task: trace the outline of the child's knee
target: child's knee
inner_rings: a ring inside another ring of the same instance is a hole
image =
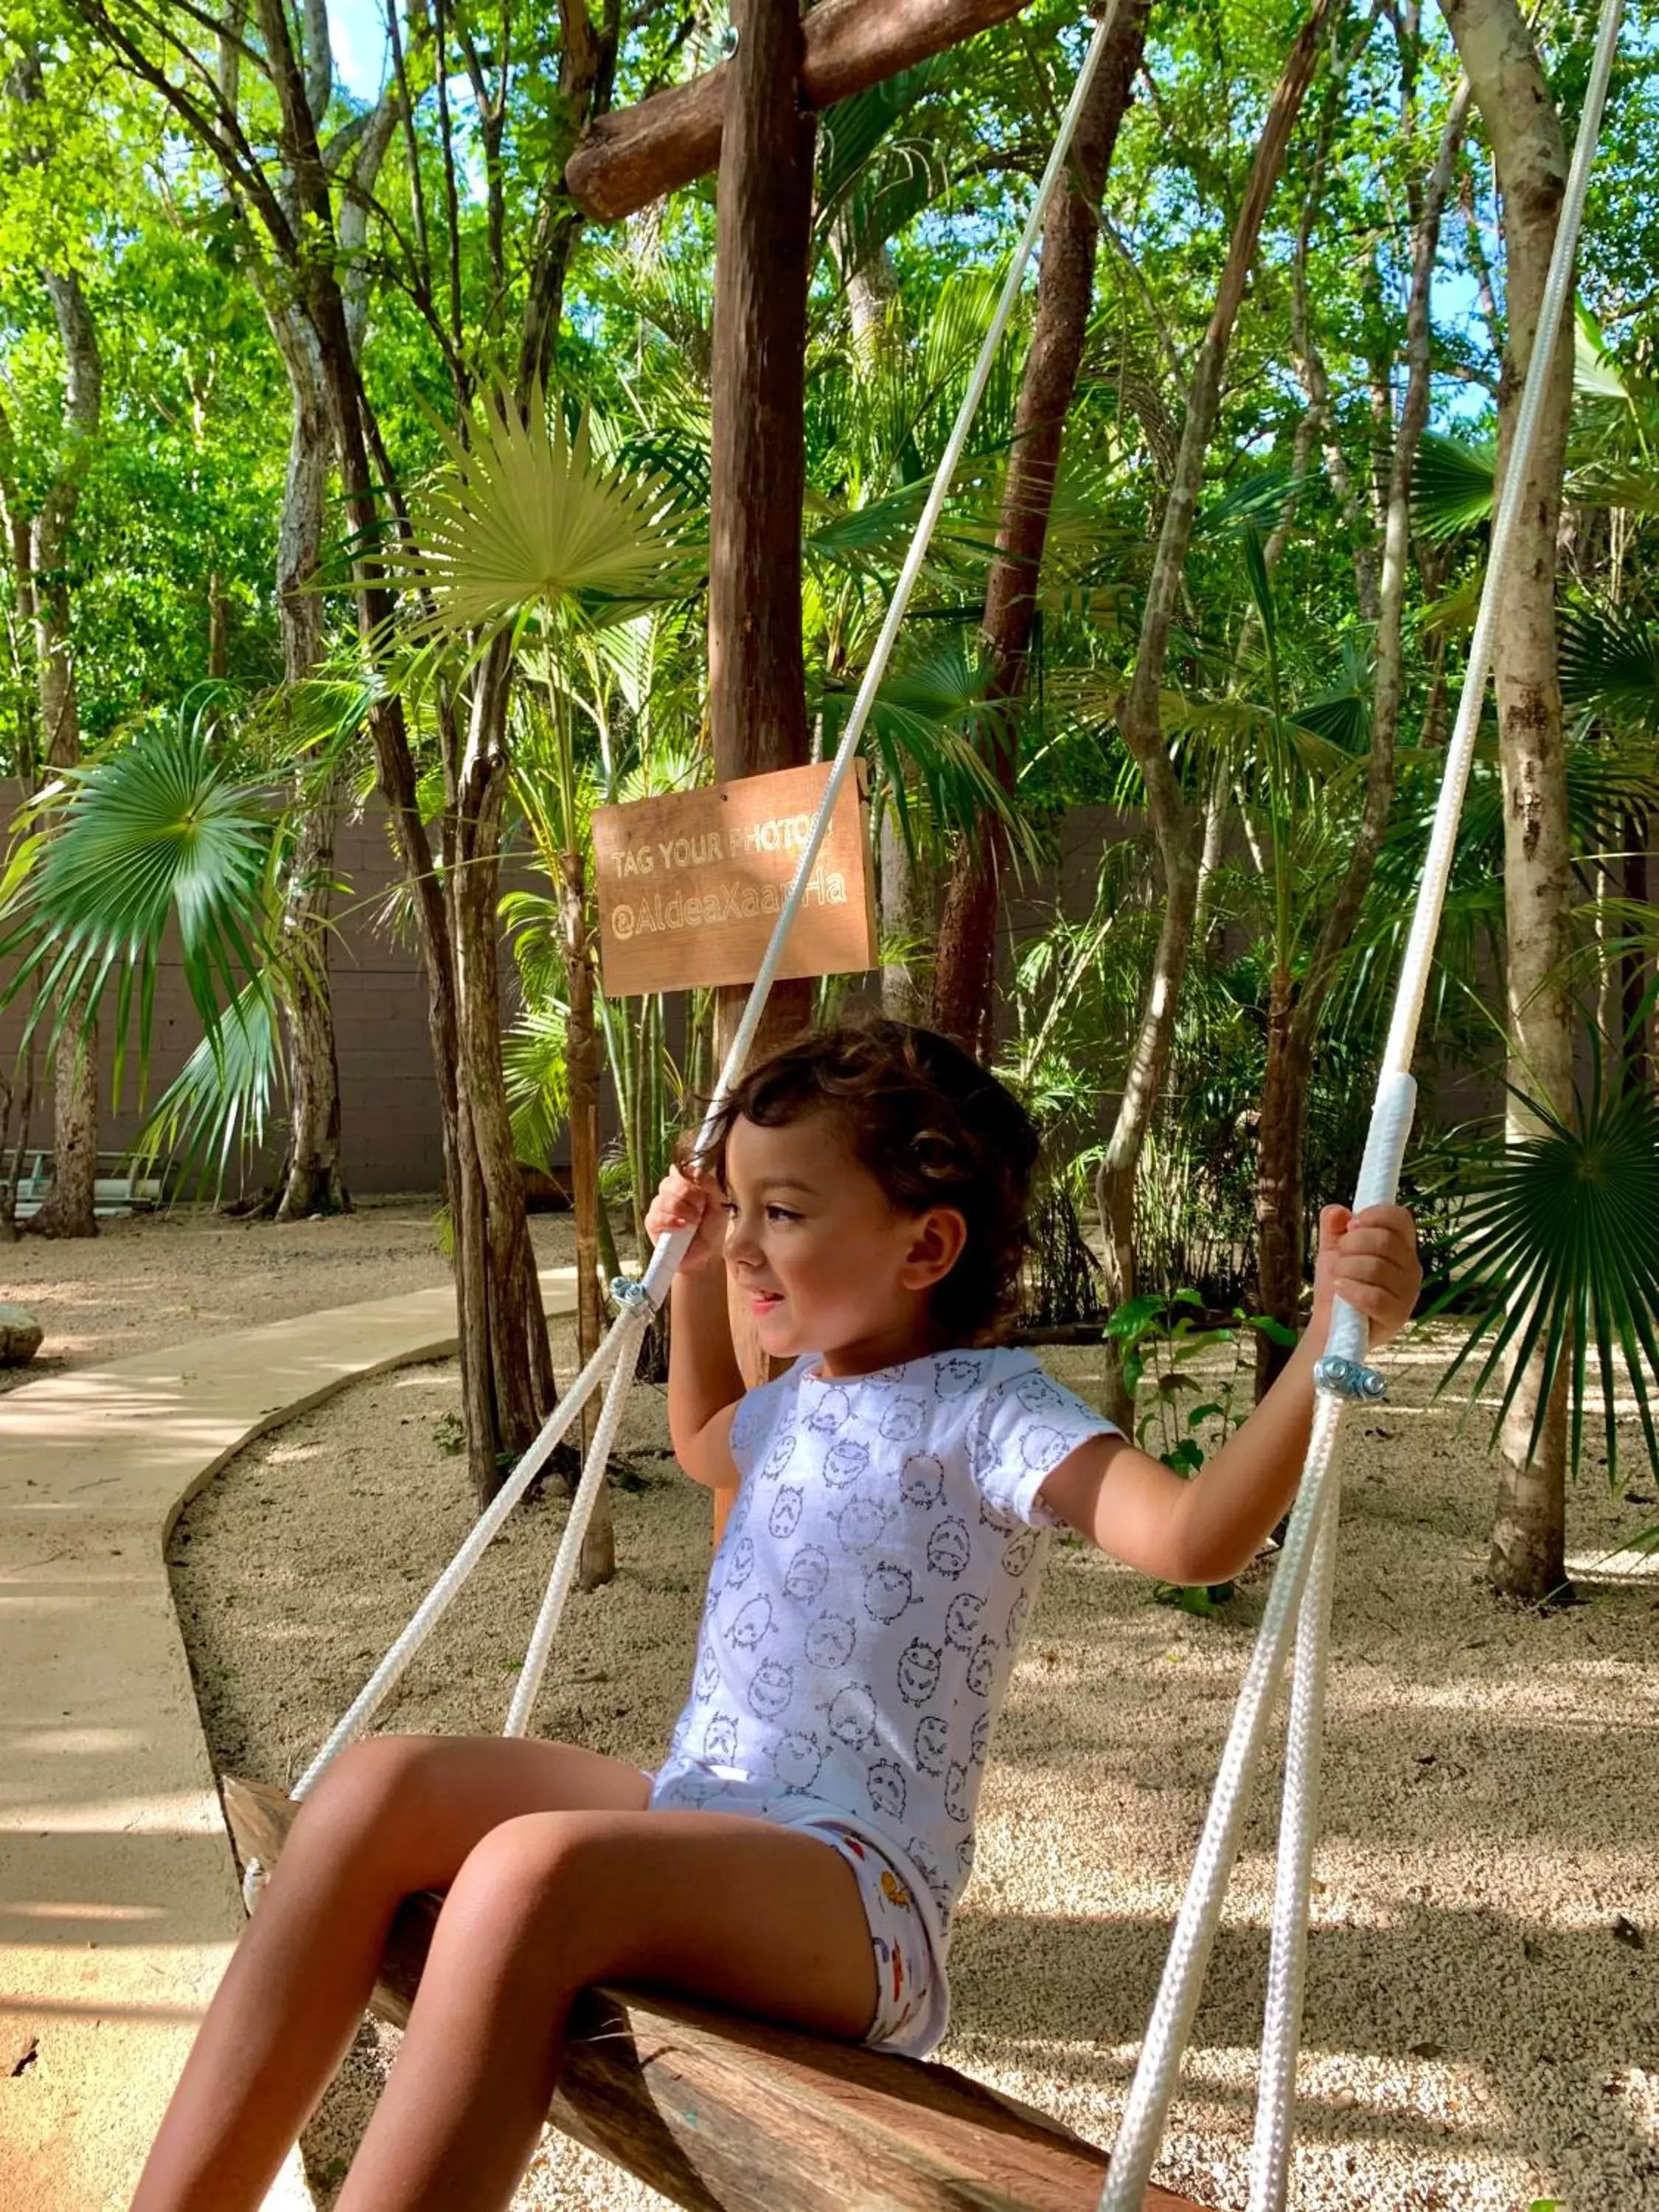
[[[303,1807],[295,1828],[294,1843],[302,1848],[361,1850],[379,1839],[390,1839],[402,1824],[418,1819],[444,1755],[445,1740],[435,1736],[399,1735],[374,1738],[350,1746],[332,1763]]]
[[[477,1929],[489,1925],[514,1940],[545,1923],[568,1923],[591,1902],[602,1847],[602,1820],[581,1812],[546,1812],[512,1818],[495,1826],[471,1848],[447,1894],[446,1913]]]

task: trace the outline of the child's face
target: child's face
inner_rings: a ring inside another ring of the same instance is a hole
[[[750,1303],[761,1345],[774,1358],[819,1351],[828,1373],[865,1371],[931,1350],[927,1295],[959,1255],[966,1231],[960,1213],[943,1206],[920,1216],[895,1212],[876,1179],[854,1158],[833,1115],[819,1112],[772,1128],[738,1120],[732,1126],[726,1149],[727,1272]]]

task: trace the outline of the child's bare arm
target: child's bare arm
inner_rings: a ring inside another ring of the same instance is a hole
[[[1373,1346],[1385,1343],[1408,1319],[1421,1285],[1413,1222],[1403,1207],[1373,1208],[1353,1218],[1334,1206],[1323,1213],[1313,1318],[1288,1365],[1254,1413],[1193,1480],[1187,1481],[1121,1437],[1095,1437],[1063,1460],[1042,1486],[1042,1497],[1068,1522],[1125,1564],[1172,1582],[1195,1584],[1226,1580],[1247,1564],[1294,1498],[1311,1423],[1314,1399],[1313,1367],[1323,1346],[1332,1298],[1340,1293],[1370,1317]]]
[[[644,1224],[653,1243],[681,1228],[696,1224],[697,1234],[677,1272],[671,1290],[672,1327],[668,1407],[671,1437],[677,1459],[693,1480],[715,1489],[734,1487],[739,1478],[728,1443],[732,1416],[745,1389],[732,1343],[723,1252],[725,1222],[718,1190],[709,1182],[671,1167],[652,1202]]]

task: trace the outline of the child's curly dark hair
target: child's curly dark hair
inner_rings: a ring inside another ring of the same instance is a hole
[[[781,1127],[816,1110],[833,1113],[844,1128],[853,1155],[878,1182],[895,1211],[919,1215],[936,1206],[960,1212],[968,1231],[963,1252],[931,1292],[930,1316],[942,1348],[988,1342],[1016,1308],[1020,1265],[1028,1243],[1027,1211],[1040,1140],[1024,1108],[1007,1089],[958,1047],[939,1034],[885,1018],[870,1017],[802,1034],[750,1069],[725,1103],[702,1161],[725,1188],[726,1152],[731,1127],[739,1118],[762,1127]]]

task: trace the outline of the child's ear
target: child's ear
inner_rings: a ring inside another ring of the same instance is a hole
[[[915,1219],[902,1273],[905,1288],[927,1289],[947,1275],[962,1255],[967,1238],[965,1218],[957,1208],[934,1207]]]

